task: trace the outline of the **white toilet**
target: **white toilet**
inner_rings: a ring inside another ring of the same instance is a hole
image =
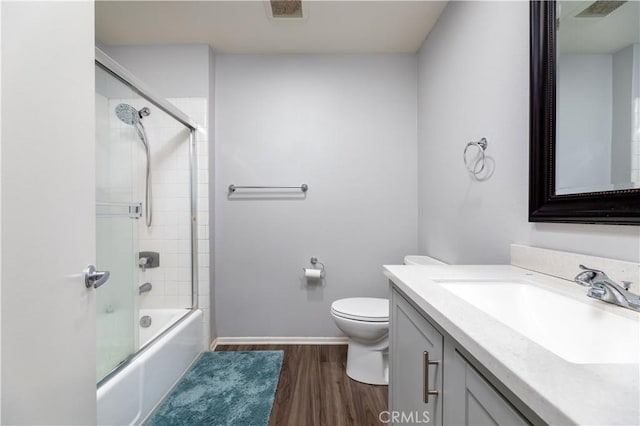
[[[358,297],[336,300],[331,304],[331,314],[340,330],[349,338],[346,371],[348,376],[357,381],[369,384],[380,385],[388,384],[389,310],[389,299]],[[409,255],[404,258],[405,265],[445,265],[445,263],[427,256]]]
[[[346,371],[348,376],[357,381],[369,384],[380,385],[388,384],[389,309],[389,299],[358,297],[336,300],[331,304],[331,313],[338,327],[349,338]]]

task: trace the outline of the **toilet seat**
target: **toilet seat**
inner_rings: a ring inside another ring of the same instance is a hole
[[[331,306],[331,313],[339,317],[358,321],[369,322],[389,322],[389,299],[357,297],[358,298],[347,298],[334,301]]]

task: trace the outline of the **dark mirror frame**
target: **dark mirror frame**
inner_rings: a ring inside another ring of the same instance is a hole
[[[556,142],[555,109],[556,91],[555,82],[556,60],[556,1],[530,1],[530,159],[529,182],[529,222],[592,223],[630,225],[640,225],[640,189],[619,190],[561,195],[555,195],[555,152]]]

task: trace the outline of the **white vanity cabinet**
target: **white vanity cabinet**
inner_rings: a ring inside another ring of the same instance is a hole
[[[392,424],[418,424],[443,425],[443,408],[442,399],[443,370],[442,365],[444,337],[402,297],[394,291],[392,299],[390,322],[390,381],[389,385],[390,419]]]
[[[390,375],[389,379],[390,419],[392,424],[437,425],[510,425],[523,425],[530,424],[460,353],[454,341],[441,333],[398,292],[394,290],[391,297],[390,338]]]

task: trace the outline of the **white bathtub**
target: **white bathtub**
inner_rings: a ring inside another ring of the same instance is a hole
[[[181,322],[138,354],[133,360],[114,376],[97,389],[97,424],[102,425],[127,425],[140,424],[152,411],[187,369],[204,350],[203,335],[203,322],[202,311],[196,310],[188,313]],[[141,315],[150,315],[152,319],[152,326],[148,328],[140,328],[140,342],[144,344],[144,338],[153,339],[174,322],[165,323],[163,328],[163,318],[168,321],[178,315],[184,316],[185,310],[152,310],[141,311]],[[153,326],[157,321],[157,327]]]
[[[141,319],[145,316],[150,316],[152,321],[150,327],[139,327],[139,347],[143,347],[148,343],[181,318],[190,312],[190,309],[141,309],[139,312],[139,319]]]

